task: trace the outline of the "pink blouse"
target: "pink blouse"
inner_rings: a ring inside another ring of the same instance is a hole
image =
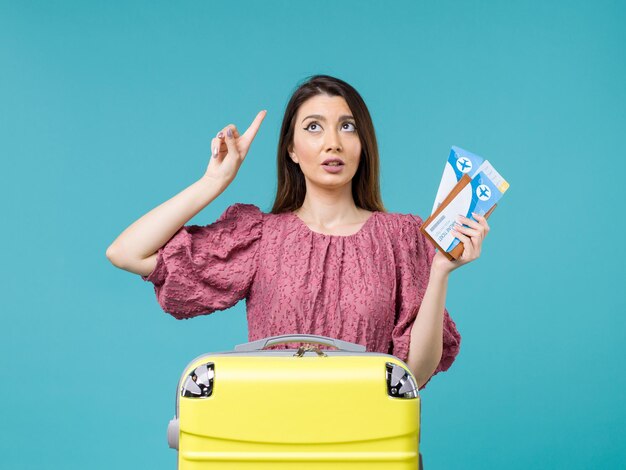
[[[406,362],[410,343],[410,333],[428,284],[430,268],[435,249],[419,230],[423,220],[418,216],[394,213],[374,212],[357,233],[348,236],[323,234],[313,231],[293,213],[267,214],[251,204],[233,204],[213,224],[184,226],[158,251],[156,268],[144,280],[152,282],[161,308],[179,320],[227,309],[245,298],[250,341],[272,336],[288,334],[313,334],[327,336],[365,345],[367,350],[391,354]],[[447,370],[459,352],[460,336],[448,312],[444,309],[443,332],[443,354],[435,373]],[[297,348],[301,342],[271,346],[267,349]]]

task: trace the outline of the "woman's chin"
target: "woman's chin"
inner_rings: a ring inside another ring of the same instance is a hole
[[[330,175],[325,177],[325,176],[313,178],[305,178],[307,187],[316,187],[324,189],[336,189],[341,188],[348,184],[351,184],[351,179],[344,176],[340,177],[336,175]]]

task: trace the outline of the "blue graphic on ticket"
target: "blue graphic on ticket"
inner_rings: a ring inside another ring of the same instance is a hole
[[[425,228],[426,231],[444,251],[448,252],[455,248],[460,242],[451,232],[457,223],[457,218],[460,214],[474,221],[473,212],[479,215],[485,215],[500,199],[510,186],[486,159],[476,170],[472,179],[460,191]]]
[[[455,186],[465,173],[472,178],[483,162],[484,158],[466,150],[455,146],[452,146],[448,159],[445,165],[444,170],[431,213],[434,213],[441,203]]]

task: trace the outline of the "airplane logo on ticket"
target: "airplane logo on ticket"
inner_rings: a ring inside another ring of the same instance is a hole
[[[472,163],[470,162],[472,161],[467,158],[459,158],[456,163],[457,168],[460,172],[465,173],[466,173],[470,172],[472,168]]]
[[[490,199],[491,195],[491,193],[490,189],[487,185],[483,184],[480,184],[476,189],[476,194],[478,198],[482,201],[486,201]]]

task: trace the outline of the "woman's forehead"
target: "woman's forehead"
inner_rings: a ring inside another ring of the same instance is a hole
[[[317,95],[310,98],[301,105],[298,111],[298,119],[301,120],[310,115],[316,115],[325,117],[329,119],[336,118],[342,115],[352,115],[352,114],[348,105],[344,98],[340,96]]]

